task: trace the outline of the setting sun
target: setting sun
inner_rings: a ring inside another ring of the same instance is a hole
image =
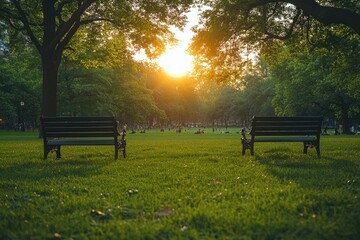
[[[162,55],[160,57],[157,61],[158,65],[164,69],[169,75],[176,77],[181,77],[189,73],[193,70],[193,57],[186,52],[189,46],[191,39],[194,34],[191,28],[199,22],[199,9],[193,8],[187,15],[189,22],[182,31],[178,29],[171,27],[170,28],[174,33],[176,37],[179,41],[178,45],[174,47],[169,47],[167,51]]]
[[[199,9],[193,7],[188,14],[187,12],[188,23],[181,31],[177,28],[171,26],[170,29],[174,34],[176,39],[178,39],[178,45],[174,46],[167,46],[167,50],[155,61],[162,69],[170,75],[178,78],[183,76],[191,72],[194,68],[193,63],[193,57],[186,52],[190,44],[192,36],[195,35],[191,28],[199,22]],[[144,52],[142,51],[135,55],[134,59],[138,61],[146,60],[147,58]]]
[[[171,49],[163,54],[164,55],[161,55],[157,62],[158,62],[159,66],[163,68],[168,74],[174,77],[181,77],[185,75],[190,72],[193,68],[193,62],[192,64],[193,59],[190,55],[185,52],[185,50],[180,47],[176,47],[176,48]]]

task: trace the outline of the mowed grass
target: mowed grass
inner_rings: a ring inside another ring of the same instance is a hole
[[[317,159],[315,149],[310,149],[307,155],[302,154],[302,143],[259,143],[255,145],[255,156],[241,155],[240,135],[233,129],[227,134],[213,133],[209,128],[204,135],[195,135],[191,130],[179,134],[172,131],[161,132],[155,129],[144,134],[127,134],[127,158],[114,161],[113,147],[96,146],[86,147],[63,146],[61,160],[56,160],[53,152],[45,162],[42,158],[43,145],[36,132],[19,133],[0,131],[0,239],[360,239],[360,136],[327,136],[321,138],[321,159]]]

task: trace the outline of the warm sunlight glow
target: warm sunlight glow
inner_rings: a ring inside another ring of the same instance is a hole
[[[192,8],[190,12],[186,14],[188,19],[188,23],[181,31],[174,27],[170,27],[170,29],[174,34],[176,39],[178,39],[178,45],[174,46],[167,46],[166,52],[159,57],[160,58],[154,61],[170,75],[174,77],[181,77],[189,73],[193,70],[193,57],[189,55],[186,51],[188,48],[194,33],[191,28],[199,22],[199,18],[200,10],[196,8]],[[147,59],[145,52],[141,51],[135,55],[134,58],[137,61],[142,61]]]
[[[169,28],[174,32],[175,36],[179,41],[177,46],[173,47],[169,46],[167,51],[162,55],[160,57],[157,61],[158,65],[163,68],[166,72],[172,76],[176,77],[180,77],[185,75],[189,73],[193,70],[193,57],[186,52],[189,46],[191,39],[194,34],[191,28],[199,22],[199,10],[194,7],[187,15],[189,22],[182,31],[173,27]]]
[[[193,68],[193,62],[192,64],[193,59],[190,55],[186,53],[184,49],[183,50],[180,46],[176,46],[178,47],[168,50],[165,54],[161,55],[157,62],[158,62],[159,66],[163,68],[168,74],[174,77],[181,77],[189,73]]]

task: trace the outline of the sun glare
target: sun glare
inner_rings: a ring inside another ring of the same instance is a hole
[[[157,62],[159,66],[163,68],[168,74],[174,77],[181,77],[189,73],[193,68],[193,62],[192,64],[193,59],[190,55],[186,53],[184,49],[178,47],[169,50],[162,55],[160,57]]]
[[[179,78],[184,76],[192,71],[194,67],[193,64],[193,57],[186,52],[186,49],[188,49],[191,39],[194,34],[191,28],[199,22],[199,9],[193,8],[187,15],[188,19],[188,23],[182,31],[174,27],[170,27],[170,30],[175,34],[175,38],[179,40],[178,45],[176,46],[167,46],[167,51],[159,57],[160,58],[154,61],[166,72],[170,75],[174,77]],[[147,58],[144,52],[140,52],[133,58],[138,61],[146,60]]]

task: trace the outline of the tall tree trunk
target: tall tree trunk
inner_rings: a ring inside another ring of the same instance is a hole
[[[349,105],[345,104],[343,104],[341,111],[342,118],[343,132],[345,134],[350,134],[349,116]]]
[[[43,54],[42,58],[43,78],[42,101],[42,115],[45,116],[56,116],[57,112],[57,83],[58,71],[60,63],[60,61],[55,60],[50,56],[46,54]]]
[[[56,61],[56,49],[53,42],[55,37],[56,27],[55,16],[56,16],[54,4],[55,4],[55,1],[42,1],[43,12],[44,14],[44,18],[43,47],[40,53],[42,61],[43,80],[42,99],[42,116],[56,116],[57,104],[57,78],[60,61]]]

